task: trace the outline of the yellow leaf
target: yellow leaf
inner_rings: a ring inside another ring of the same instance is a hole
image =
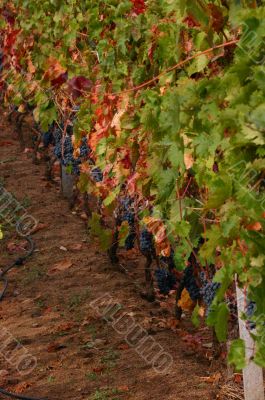
[[[187,169],[189,169],[193,167],[194,162],[193,155],[190,153],[185,153],[184,156],[184,162]]]
[[[185,288],[182,293],[181,298],[178,302],[178,306],[183,310],[186,311],[191,312],[194,308],[195,303],[192,301],[188,292]]]

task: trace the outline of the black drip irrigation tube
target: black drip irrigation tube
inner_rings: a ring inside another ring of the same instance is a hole
[[[35,246],[33,239],[29,236],[25,236],[25,238],[28,242],[30,246],[30,247],[28,251],[24,256],[20,257],[19,257],[10,265],[5,268],[4,269],[0,274],[0,281],[4,282],[4,287],[0,293],[0,301],[2,300],[4,296],[8,286],[8,279],[5,275],[13,268],[18,266],[22,266],[23,265],[25,260],[32,255],[34,250]]]
[[[31,397],[20,395],[13,393],[7,391],[0,387],[0,394],[1,394],[10,398],[21,400],[47,400],[47,398],[41,398]]]
[[[23,237],[28,241],[29,245],[29,249],[25,255],[21,257],[18,257],[15,261],[5,268],[3,270],[0,274],[0,281],[4,282],[4,287],[2,291],[0,293],[0,301],[2,300],[4,296],[8,286],[8,279],[6,275],[11,269],[15,267],[22,266],[27,258],[31,256],[33,253],[35,248],[35,244],[31,236],[28,235]],[[47,398],[42,398],[30,397],[17,394],[9,392],[1,387],[0,388],[0,395],[11,398],[19,400],[47,400]],[[19,228],[19,226],[16,227]]]

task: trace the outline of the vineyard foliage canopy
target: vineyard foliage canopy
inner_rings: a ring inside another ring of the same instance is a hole
[[[102,169],[104,177],[103,182],[92,184],[89,173],[91,166],[85,161],[82,166],[79,184],[81,190],[93,193],[102,199],[106,212],[112,212],[117,197],[124,188],[139,206],[139,223],[144,224],[154,233],[157,254],[168,256],[172,245],[177,268],[183,270],[192,248],[196,248],[200,235],[205,239],[198,256],[202,269],[214,263],[217,269],[215,280],[221,284],[207,320],[209,325],[214,326],[219,340],[226,341],[228,309],[225,298],[235,279],[256,305],[253,321],[257,324],[254,336],[256,345],[255,362],[265,368],[265,242],[264,238],[265,220],[265,100],[265,2],[256,0],[63,0],[2,0],[0,11],[0,37],[3,56],[1,77],[7,103],[17,105],[21,111],[27,102],[34,107],[34,117],[44,132],[54,120],[66,119],[74,105],[80,106],[74,128],[76,156],[81,139],[86,136],[96,165]],[[230,361],[238,366],[244,366],[244,343],[238,339],[231,347]]]

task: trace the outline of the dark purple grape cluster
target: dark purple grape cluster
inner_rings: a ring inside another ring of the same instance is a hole
[[[247,316],[250,320],[247,321],[247,325],[250,330],[252,330],[256,328],[256,324],[252,321],[251,320],[256,310],[256,303],[252,301],[248,300],[246,310],[246,314]]]
[[[238,310],[237,303],[235,299],[232,299],[228,297],[226,300],[226,303],[229,309],[230,317],[231,318],[237,321],[238,317]]]
[[[136,239],[135,224],[134,211],[132,205],[133,207],[133,199],[129,197],[125,197],[121,199],[120,198],[120,202],[119,206],[116,211],[116,215],[117,219],[116,218],[117,225],[121,225],[123,221],[127,221],[130,227],[130,230],[125,242],[125,248],[126,250],[130,250],[134,247]]]
[[[140,233],[140,248],[141,252],[145,253],[148,252],[153,252],[154,249],[153,238],[152,234],[146,229],[143,229]]]
[[[88,158],[91,151],[88,145],[85,136],[82,140],[80,148],[80,157],[75,158],[73,154],[74,152],[74,148],[72,143],[73,125],[68,125],[66,129],[66,134],[63,138],[62,132],[64,128],[63,126],[57,127],[53,129],[53,136],[55,144],[54,151],[55,156],[60,160],[62,165],[66,166],[70,166],[72,169],[72,173],[76,175],[80,175],[80,170],[81,158]],[[63,146],[63,152],[62,149],[62,144]]]
[[[129,233],[125,241],[125,248],[126,250],[130,250],[134,248],[135,243],[136,239],[136,234],[133,228]]]
[[[170,292],[170,290],[174,289],[174,288],[176,284],[176,276],[171,272],[163,268],[157,268],[155,272],[155,276],[159,290],[161,294],[166,295]]]
[[[54,130],[54,124],[51,124],[48,130],[42,134],[42,141],[45,148],[49,147],[49,145],[55,145]],[[35,128],[38,129],[38,127]]]
[[[184,271],[183,282],[184,286],[188,292],[192,300],[195,301],[199,300],[201,298],[200,289],[197,283],[194,275],[194,271],[192,266],[190,264]]]
[[[171,247],[171,252],[169,257],[162,256],[160,257],[160,261],[165,264],[166,264],[169,270],[170,271],[174,270],[176,267],[174,259],[174,252],[172,248]]]
[[[80,157],[83,158],[88,158],[89,154],[91,153],[91,149],[89,147],[87,142],[87,138],[85,137],[83,137],[81,141],[80,150]]]
[[[119,218],[121,221],[127,221],[128,223],[131,227],[134,226],[135,219],[133,205],[133,199],[129,197],[124,197],[126,198],[122,198],[120,202],[119,214]]]
[[[220,287],[221,286],[220,283],[209,281],[207,280],[204,272],[203,271],[200,275],[200,277],[202,284],[200,291],[201,296],[207,308],[206,314],[208,314],[210,312],[210,308],[213,301],[216,295],[217,291]]]
[[[134,220],[135,222],[134,215],[131,211],[127,210],[126,212],[125,210],[125,214],[124,212],[122,216],[122,221],[127,221],[130,226],[134,225]]]
[[[91,176],[94,180],[96,182],[101,182],[103,179],[103,174],[100,168],[96,167],[94,167],[91,171]]]

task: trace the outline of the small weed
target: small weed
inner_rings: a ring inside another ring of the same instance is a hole
[[[67,331],[61,331],[63,332],[58,332],[56,335],[56,337],[63,337],[69,335],[69,332]]]
[[[110,348],[102,358],[101,357],[101,362],[106,365],[107,368],[110,369],[114,368],[116,366],[117,362],[117,361],[120,357],[119,353],[111,349]]]
[[[43,267],[38,266],[34,266],[29,269],[27,275],[23,280],[23,284],[29,285],[28,284],[32,283],[38,279],[42,278],[45,274],[45,273],[42,268]]]
[[[117,397],[111,397],[114,396],[120,395],[123,393],[117,389],[102,388],[97,390],[96,391],[89,400],[119,400],[119,398]]]
[[[93,342],[96,338],[97,334],[97,328],[92,324],[91,324],[87,326],[86,329],[88,333],[92,336],[92,337]]]
[[[98,375],[94,372],[91,372],[86,374],[86,378],[91,381],[96,381],[98,379]]]
[[[81,296],[79,295],[73,295],[69,300],[68,305],[70,309],[76,308],[76,307],[80,306],[81,302]]]
[[[91,349],[95,347],[93,346],[95,346],[93,342],[88,342],[80,347],[83,349]]]
[[[77,308],[88,299],[90,295],[90,292],[87,288],[84,293],[80,294],[75,294],[71,296],[68,302],[68,306],[70,310]]]
[[[48,383],[50,383],[54,382],[56,378],[54,376],[50,375],[50,377],[49,375],[47,379]]]
[[[27,196],[25,196],[22,200],[22,202],[21,203],[24,208],[29,208],[27,207],[31,206],[32,202],[30,198]]]
[[[45,299],[40,298],[36,300],[35,303],[38,308],[41,309],[45,308]]]
[[[108,400],[109,398],[109,394],[107,390],[103,389],[100,389],[96,391],[92,396],[92,397],[89,398],[92,400]]]
[[[81,323],[84,319],[85,318],[85,314],[83,310],[82,309],[79,309],[75,310],[75,311],[73,316],[75,321],[75,322],[79,323],[80,325]]]

